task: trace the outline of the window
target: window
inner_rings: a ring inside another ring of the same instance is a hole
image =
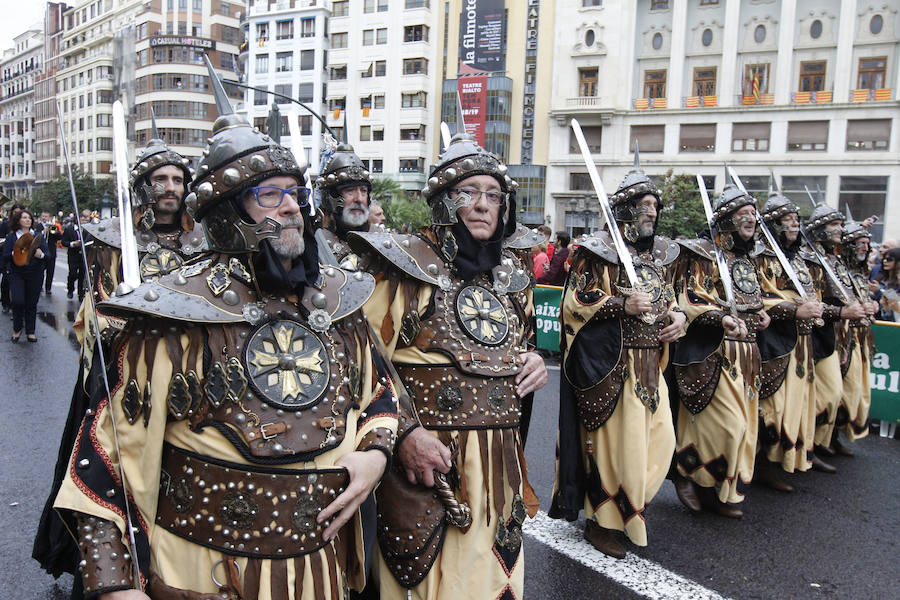
[[[651,10],[664,10],[669,8],[669,4],[668,0],[651,0]]]
[[[276,21],[276,39],[279,40],[292,39],[294,36],[294,25],[293,20]]]
[[[202,7],[203,3],[202,0],[193,0],[192,4],[192,8],[193,12],[202,12]]]
[[[405,9],[416,8],[425,8],[429,7],[429,0],[405,0]]]
[[[373,159],[371,162],[371,173],[379,173],[383,172],[383,159]]]
[[[422,108],[426,107],[426,100],[427,94],[423,90],[418,92],[406,93],[402,93],[401,98],[402,99],[401,106],[404,108]]]
[[[108,137],[98,137],[96,145],[98,151],[112,151],[112,138]]]
[[[384,131],[382,127],[373,127],[372,132],[372,141],[384,141]]]
[[[309,18],[301,18],[301,37],[306,38],[315,37],[315,20],[314,16]],[[334,4],[335,5],[339,4],[336,1]]]
[[[263,86],[260,86],[260,89],[254,90],[254,105],[259,106],[264,106],[268,104],[268,99],[267,88]]]
[[[857,89],[877,89],[884,88],[886,67],[886,57],[879,57],[875,58],[864,58],[860,59],[859,63],[858,84]]]
[[[593,29],[589,29],[585,34],[584,43],[586,47],[593,47],[595,40],[595,33]]]
[[[403,75],[418,74],[427,74],[427,59],[423,58],[411,58],[403,60]]]
[[[299,86],[298,100],[302,102],[313,102],[315,92],[314,87],[315,83],[309,82],[307,83],[300,83]]]
[[[300,70],[310,70],[314,69],[315,63],[315,50],[301,50],[300,55]]]
[[[814,20],[810,27],[810,36],[814,39],[818,39],[821,35],[823,30],[823,26],[821,20],[816,19],[818,20]]]
[[[345,16],[349,15],[349,0],[334,0],[332,3],[332,17],[338,17]]]
[[[312,135],[312,115],[301,115],[299,120],[301,135]]]
[[[877,35],[881,33],[883,26],[883,18],[880,14],[876,14],[871,18],[869,27],[870,31],[873,35]]]
[[[734,123],[732,131],[732,151],[736,152],[753,151],[758,151],[765,152],[769,150],[769,143],[771,126],[769,122],[758,122],[754,123]]]
[[[707,28],[702,32],[701,39],[703,46],[708,47],[710,46],[713,40],[713,33],[711,29]]]
[[[237,44],[240,40],[240,32],[239,28],[222,25],[220,29],[221,38],[223,42]]]
[[[425,25],[412,25],[404,27],[404,42],[409,42],[428,41],[429,28]]]
[[[424,160],[421,158],[401,158],[399,161],[399,172],[422,172]]]
[[[665,98],[666,94],[666,82],[667,70],[654,70],[652,71],[645,71],[644,80],[644,98]]]
[[[664,148],[665,125],[632,125],[630,135],[630,151],[634,152],[635,146],[635,142],[639,143],[640,152],[663,152]]]
[[[338,33],[332,33],[330,41],[330,47],[333,49],[344,48],[348,47],[348,32],[340,32]]]
[[[584,172],[572,172],[569,177],[569,189],[574,191],[585,190],[593,190],[593,185],[589,174]]]
[[[257,23],[256,28],[256,35],[258,43],[264,43],[268,40],[269,34],[268,22],[264,23]]]
[[[848,120],[847,129],[847,151],[866,150],[887,151],[889,147],[889,141],[892,123],[890,119],[862,119],[858,120]]]
[[[586,97],[596,96],[597,92],[598,74],[598,68],[579,68],[579,96]]]
[[[330,111],[341,110],[345,110],[346,100],[344,96],[339,98],[328,98],[328,107]]]
[[[382,12],[386,12],[388,9],[388,0],[364,0],[364,13]]]
[[[268,73],[269,68],[268,66],[269,54],[263,54],[261,55],[256,55],[255,60],[255,73],[260,74],[264,74]]]
[[[827,150],[828,127],[828,121],[796,121],[788,123],[787,146],[787,151],[823,151]]]
[[[743,94],[748,95],[768,93],[769,71],[769,63],[763,64],[749,64],[745,66],[745,74],[743,88]]]
[[[360,127],[359,136],[360,141],[371,141],[371,126],[365,125]]]
[[[220,12],[221,14],[226,16],[230,16],[231,12],[231,6],[229,2],[221,2],[220,7]]]
[[[276,84],[274,87],[274,92],[283,96],[290,98],[292,97],[292,84]],[[280,104],[288,101],[276,96],[275,101]]]
[[[582,0],[582,7],[591,7],[602,6],[602,0]]]
[[[103,113],[97,115],[97,127],[111,127],[111,114],[101,114]]]
[[[754,33],[754,39],[757,43],[761,43],[765,41],[766,37],[766,29],[764,25],[760,24],[755,28]]]
[[[682,124],[680,128],[680,152],[715,152],[716,124],[712,124]]]
[[[376,45],[382,45],[387,44],[387,28],[380,28],[376,30]]]
[[[662,34],[657,32],[653,35],[652,42],[652,48],[655,50],[660,50],[663,42],[663,38]]]
[[[887,198],[888,176],[841,176],[840,181],[838,208],[842,213],[849,204],[852,214],[860,218],[867,215],[877,215],[883,223]],[[875,239],[881,239],[884,226],[880,223],[876,223],[870,230]]]
[[[590,126],[584,125],[582,128],[589,150],[593,153],[601,153],[602,126]],[[580,154],[580,149],[573,132],[570,129],[569,136],[569,152],[575,154]]]
[[[700,67],[694,69],[693,92],[693,96],[714,96],[716,93],[716,79],[717,67]]]
[[[293,69],[292,64],[293,52],[278,52],[276,55],[276,72],[289,72]]]
[[[798,91],[802,92],[823,91],[825,87],[826,61],[810,61],[808,62],[801,62],[800,69],[800,75]]]
[[[374,44],[375,35],[375,31],[373,29],[363,30],[363,43],[362,41],[363,46],[370,46]]]
[[[401,126],[400,131],[400,140],[405,141],[425,140],[425,125],[420,125],[418,126]]]
[[[375,77],[382,77],[386,75],[386,60],[375,61]]]

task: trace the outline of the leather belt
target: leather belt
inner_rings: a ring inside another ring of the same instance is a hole
[[[203,546],[219,550],[225,554],[258,558],[283,558],[304,555],[318,550],[328,544],[321,537],[329,522],[316,523],[317,514],[347,487],[350,475],[342,468],[298,470],[271,468],[227,462],[187,451],[166,443],[164,447],[156,523],[177,536]]]

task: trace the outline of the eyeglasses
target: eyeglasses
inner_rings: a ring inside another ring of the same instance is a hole
[[[308,195],[308,189],[304,186],[296,186],[286,189],[274,186],[256,186],[249,189],[254,193],[258,205],[262,208],[277,208],[281,206],[285,195],[290,196],[301,208],[308,206],[309,202]]]
[[[896,258],[892,257],[886,257],[882,259],[885,262],[894,262]]]
[[[460,194],[465,194],[470,197],[473,202],[477,202],[483,195],[486,198],[488,202],[494,205],[500,205],[505,196],[502,192],[494,191],[489,191],[470,188],[455,188],[450,191]]]

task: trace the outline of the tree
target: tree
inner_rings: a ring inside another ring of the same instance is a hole
[[[68,213],[73,211],[68,175],[60,173],[36,189],[32,197],[31,208],[36,212],[47,211],[54,214],[60,211]],[[81,209],[98,210],[100,206],[100,200],[106,193],[115,198],[115,184],[112,178],[96,178],[92,175],[81,170],[76,166],[72,166],[72,176],[77,200]]]
[[[377,201],[382,205],[386,219],[386,228],[398,231],[407,223],[415,230],[430,223],[431,211],[422,198],[410,199],[399,183],[388,177],[372,178],[371,198]]]
[[[707,222],[702,202],[695,177],[685,174],[676,174],[670,169],[665,175],[659,186],[663,200],[664,206],[658,220],[657,233],[674,239],[680,236],[686,236],[692,238],[707,227]]]

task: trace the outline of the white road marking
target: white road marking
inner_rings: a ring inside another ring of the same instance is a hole
[[[656,563],[639,557],[629,552],[624,560],[613,559],[596,550],[584,540],[581,527],[565,520],[551,519],[544,511],[539,511],[534,519],[527,520],[523,527],[525,533],[556,551],[576,561],[640,595],[651,600],[727,600],[727,598],[697,583],[668,570]]]

